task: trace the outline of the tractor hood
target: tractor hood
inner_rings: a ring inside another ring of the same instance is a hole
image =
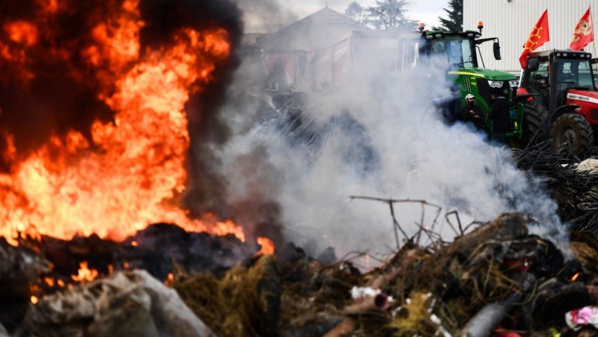
[[[578,104],[582,102],[594,104],[598,104],[598,91],[579,90],[573,89],[569,89],[567,96],[567,100],[574,104]]]
[[[449,76],[464,76],[471,77],[484,78],[490,80],[505,81],[516,80],[516,76],[505,72],[492,69],[480,68],[462,68],[458,70],[453,70],[449,71]]]

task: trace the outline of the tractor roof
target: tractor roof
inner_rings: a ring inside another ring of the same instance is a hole
[[[560,50],[554,49],[542,51],[536,52],[529,53],[529,57],[547,57],[552,55],[556,55],[557,57],[572,58],[584,58],[591,59],[591,53],[583,51],[579,51],[567,49]]]
[[[462,31],[455,31],[437,30],[434,30],[430,31],[423,31],[427,39],[436,38],[451,36],[472,37],[478,38],[482,35],[479,32],[470,30]]]

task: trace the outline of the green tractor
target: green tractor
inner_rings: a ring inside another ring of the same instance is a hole
[[[515,91],[518,85],[517,77],[510,73],[484,68],[482,56],[478,56],[479,45],[489,41],[493,41],[493,53],[496,60],[501,60],[499,39],[495,37],[489,38],[481,38],[483,26],[480,22],[477,31],[468,30],[460,32],[438,31],[425,31],[421,28],[420,56],[428,60],[422,62],[441,62],[448,70],[449,79],[457,83],[460,89],[462,106],[464,102],[464,97],[468,94],[473,94],[476,98],[476,104],[481,108],[483,115],[487,116],[491,109],[492,104],[491,93],[495,91],[502,91],[504,96],[509,100],[511,108],[510,118],[512,127],[507,136],[512,147],[521,147],[529,141],[530,136],[527,129],[530,122],[535,125],[539,123],[531,112],[531,122],[525,118],[524,109],[522,102],[515,101]],[[491,121],[486,119],[486,129],[491,131]]]

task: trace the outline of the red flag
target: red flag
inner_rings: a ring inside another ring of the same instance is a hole
[[[542,45],[546,42],[550,40],[549,34],[548,15],[547,9],[546,9],[530,33],[529,37],[524,46],[524,49],[520,57],[520,63],[523,69],[525,69],[527,62],[527,55]]]
[[[594,40],[593,27],[592,19],[590,12],[590,7],[582,17],[578,23],[575,29],[570,45],[570,49],[575,50],[581,50],[588,44]]]

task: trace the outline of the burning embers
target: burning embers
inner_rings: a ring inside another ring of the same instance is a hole
[[[145,26],[155,27],[158,23],[144,20],[140,9],[149,4],[134,0],[92,1],[82,3],[72,0],[10,1],[0,22],[0,68],[9,76],[4,76],[0,96],[2,139],[2,172],[0,176],[0,234],[12,244],[16,244],[16,233],[34,227],[36,232],[61,239],[69,239],[76,235],[90,236],[94,234],[117,241],[123,240],[152,223],[163,222],[176,223],[187,231],[203,231],[219,235],[232,234],[244,241],[242,229],[231,221],[221,221],[209,213],[199,220],[189,219],[176,200],[184,193],[187,176],[185,163],[190,141],[185,103],[215,80],[214,71],[230,57],[231,43],[228,31],[216,26],[200,30],[192,26],[175,27],[177,23],[167,23],[173,34],[160,46],[144,46],[140,41]]]
[[[130,271],[142,269],[164,283],[172,282],[175,274],[180,271],[196,273],[217,273],[228,269],[240,263],[247,263],[258,255],[254,246],[243,242],[231,234],[220,236],[203,233],[187,232],[178,226],[169,224],[154,224],[121,242],[106,240],[95,235],[88,237],[77,236],[69,240],[62,240],[43,235],[35,238],[19,238],[19,247],[13,247],[0,240],[0,255],[16,265],[20,263],[23,267],[13,268],[12,273],[21,278],[27,278],[25,284],[31,284],[30,288],[23,291],[23,296],[34,304],[47,295],[111,275],[115,272]],[[24,266],[32,270],[26,273],[21,271]],[[11,258],[5,251],[16,256]]]

